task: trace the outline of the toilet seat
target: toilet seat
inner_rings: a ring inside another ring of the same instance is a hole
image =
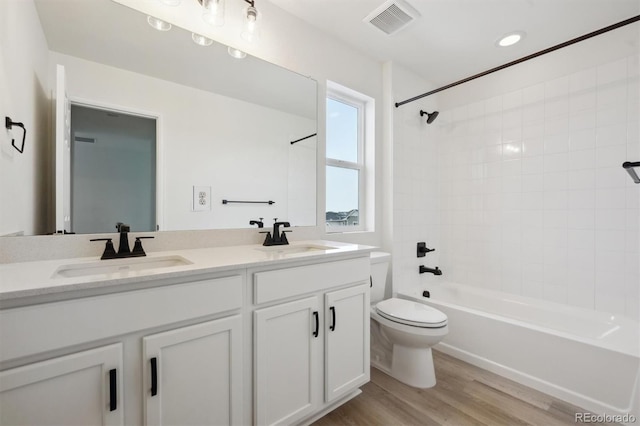
[[[425,328],[440,328],[447,326],[447,316],[442,312],[429,306],[420,303],[402,299],[392,298],[379,302],[375,307],[378,314],[387,319],[394,322],[411,326]]]

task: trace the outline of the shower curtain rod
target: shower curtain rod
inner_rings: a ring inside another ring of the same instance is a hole
[[[491,69],[461,80],[455,82],[439,88],[400,102],[395,103],[396,108],[403,105],[450,88],[487,75],[492,73],[540,56],[568,46],[605,33],[618,28],[622,27],[640,20],[640,15],[633,17],[595,31],[570,40],[566,42],[553,46],[516,60]]]

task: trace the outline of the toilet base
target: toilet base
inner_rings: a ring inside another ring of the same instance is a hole
[[[410,386],[418,388],[429,388],[436,385],[436,378],[431,348],[412,348],[399,345],[394,345],[392,358],[390,375],[400,381]]]

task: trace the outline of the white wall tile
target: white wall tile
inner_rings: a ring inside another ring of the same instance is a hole
[[[582,190],[571,190],[567,192],[567,207],[570,209],[595,209],[595,203],[596,191],[593,189],[584,189]]]
[[[591,90],[589,91],[572,93],[569,97],[569,110],[572,114],[583,110],[592,109],[597,106],[597,94],[596,90]]]
[[[592,149],[595,147],[596,137],[596,131],[594,127],[590,129],[576,130],[571,132],[570,137],[570,149],[573,151],[587,149]]]
[[[595,211],[593,208],[587,209],[574,209],[571,205],[568,211],[568,229],[584,229],[591,230],[595,229]],[[595,193],[594,196],[595,199]]]
[[[584,91],[596,87],[597,81],[597,76],[596,69],[591,68],[573,74],[569,76],[569,82],[570,86],[569,89],[571,93]]]
[[[627,75],[628,59],[627,58],[602,65],[597,68],[597,82],[598,86],[606,85],[606,84],[626,79]]]
[[[435,156],[430,154],[434,147],[416,154],[423,141],[413,134],[414,143],[396,142],[406,146],[402,163],[396,163],[399,176],[407,176],[408,191],[400,187],[396,191],[408,195],[398,203],[419,210],[418,214],[401,216],[413,223],[395,222],[408,247],[412,247],[417,233],[435,218],[425,219],[426,199],[414,200],[417,194],[438,192],[438,220],[440,265],[447,265],[447,275],[466,284],[630,316],[640,317],[640,209],[640,191],[620,166],[623,161],[640,161],[640,54],[568,75],[462,106],[451,113],[456,122],[442,130]],[[423,156],[437,159],[438,172],[426,178]],[[415,281],[415,258],[405,272]],[[432,188],[426,182],[436,178],[439,183]],[[411,250],[405,248],[406,256],[416,256]]]
[[[621,144],[626,144],[627,129],[625,125],[621,124],[616,124],[603,127],[600,127],[597,129],[596,146],[607,146]]]
[[[588,129],[595,129],[597,122],[596,110],[594,108],[590,108],[578,112],[574,114],[569,117],[569,129],[572,134],[577,131]]]
[[[580,170],[573,170],[567,172],[567,184],[566,189],[572,190],[577,189],[591,189],[595,187],[595,169],[582,169]]]
[[[526,105],[543,102],[545,94],[545,87],[544,82],[536,85],[527,87],[523,89],[523,104]]]

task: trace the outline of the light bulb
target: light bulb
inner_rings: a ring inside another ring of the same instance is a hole
[[[244,29],[241,34],[242,38],[250,42],[258,41],[259,36],[258,13],[256,8],[250,5],[245,11],[245,18]]]
[[[208,46],[212,44],[213,40],[199,34],[193,33],[192,34],[192,40],[197,44],[201,46]]]
[[[181,2],[181,0],[158,0],[162,3],[166,5],[174,7],[179,5]]]
[[[230,46],[228,48],[228,54],[234,58],[238,59],[242,59],[246,57],[247,55],[246,53],[238,49],[237,49]]]
[[[203,6],[205,10],[203,14],[203,20],[210,25],[215,26],[223,26],[225,21],[224,20],[225,4],[224,0],[203,0]]]
[[[150,26],[159,31],[169,31],[172,27],[171,23],[166,22],[154,17],[148,15],[147,20]]]

